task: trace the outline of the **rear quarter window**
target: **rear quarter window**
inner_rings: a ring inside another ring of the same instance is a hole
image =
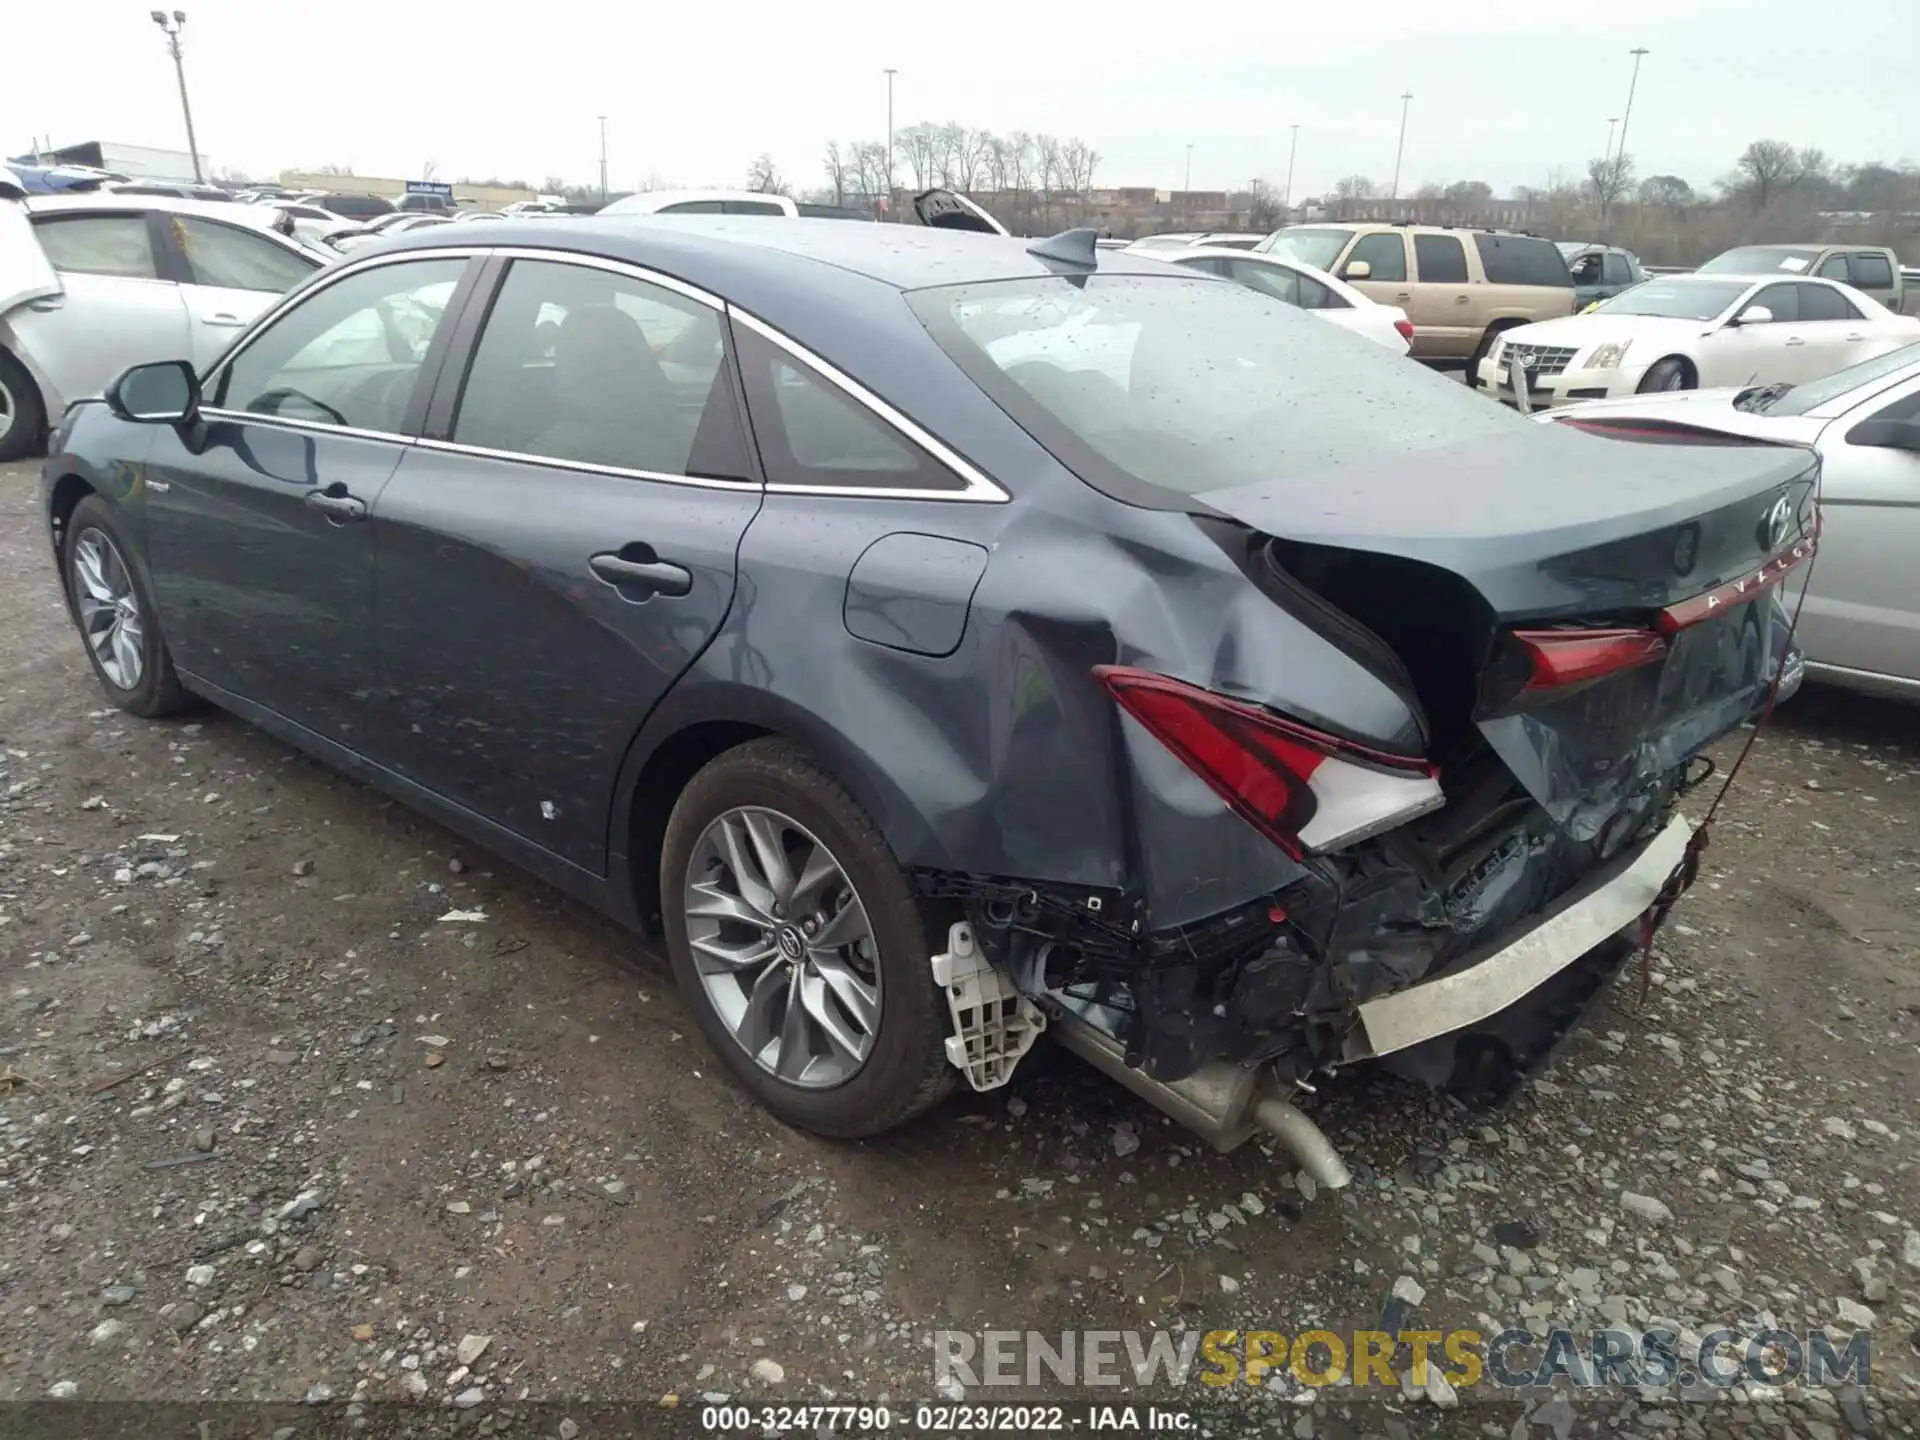
[[[1890,289],[1895,284],[1892,269],[1887,257],[1879,254],[1857,254],[1851,257],[1852,283],[1861,288]]]
[[[1527,237],[1478,233],[1473,236],[1486,282],[1496,284],[1571,288],[1574,282],[1557,247],[1548,241]]]

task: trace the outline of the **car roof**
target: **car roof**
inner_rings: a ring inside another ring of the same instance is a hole
[[[1172,253],[1156,252],[1157,263],[1178,264],[1186,256],[1203,256],[1223,258],[1287,269],[1317,281],[1356,308],[1370,308],[1377,303],[1355,287],[1333,275],[1287,254],[1249,251],[1241,248],[1199,244]]]
[[[393,238],[395,248],[484,245],[565,250],[657,268],[697,286],[730,296],[741,280],[793,278],[808,272],[841,272],[900,290],[1064,273],[1061,267],[1029,253],[1029,239],[906,224],[852,225],[833,219],[690,215],[601,215],[579,218],[564,227],[506,216],[487,225],[480,240],[472,230],[432,227]],[[1100,250],[1097,273],[1167,274],[1160,264],[1116,250]]]
[[[65,212],[143,212],[153,210],[212,218],[260,229],[270,229],[274,213],[273,206],[252,205],[234,201],[208,201],[164,195],[130,194],[102,191],[30,197],[24,203],[33,214],[55,214]]]

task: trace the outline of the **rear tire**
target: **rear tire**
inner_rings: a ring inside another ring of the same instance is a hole
[[[943,995],[933,983],[925,922],[904,874],[874,822],[841,784],[799,748],[783,740],[759,740],[727,751],[697,773],[676,801],[664,838],[660,877],[661,911],[676,979],[707,1042],[739,1082],[782,1121],[829,1137],[858,1138],[880,1134],[922,1113],[950,1092],[956,1073],[944,1056],[949,1020]]]
[[[16,358],[4,350],[0,350],[0,463],[27,457],[36,449],[45,430],[46,420],[44,402],[32,377]]]
[[[1658,361],[1648,369],[1637,388],[1636,393],[1655,393],[1687,390],[1695,388],[1695,379],[1690,367],[1685,360],[1675,357],[1667,357]]]
[[[129,541],[116,511],[97,495],[88,495],[74,508],[65,529],[62,577],[87,657],[103,690],[114,705],[141,718],[159,718],[189,708],[193,700],[181,685],[162,634],[150,581],[137,549]]]

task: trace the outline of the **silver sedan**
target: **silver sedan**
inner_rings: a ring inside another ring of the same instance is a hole
[[[1676,440],[1703,432],[1816,448],[1822,458],[1822,529],[1796,636],[1806,653],[1808,678],[1870,693],[1920,700],[1920,456],[1920,344],[1913,344],[1801,384],[1648,395],[1568,407],[1541,417],[1544,422],[1633,430],[1637,439],[1672,427]],[[1789,590],[1786,604],[1792,612],[1797,592]]]

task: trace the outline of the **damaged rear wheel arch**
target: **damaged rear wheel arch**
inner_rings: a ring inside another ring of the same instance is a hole
[[[746,722],[713,720],[693,724],[669,736],[650,752],[635,782],[627,809],[625,858],[633,893],[635,911],[647,936],[657,940],[665,936],[660,909],[659,870],[667,824],[676,801],[694,775],[719,756],[739,746],[777,733]]]

